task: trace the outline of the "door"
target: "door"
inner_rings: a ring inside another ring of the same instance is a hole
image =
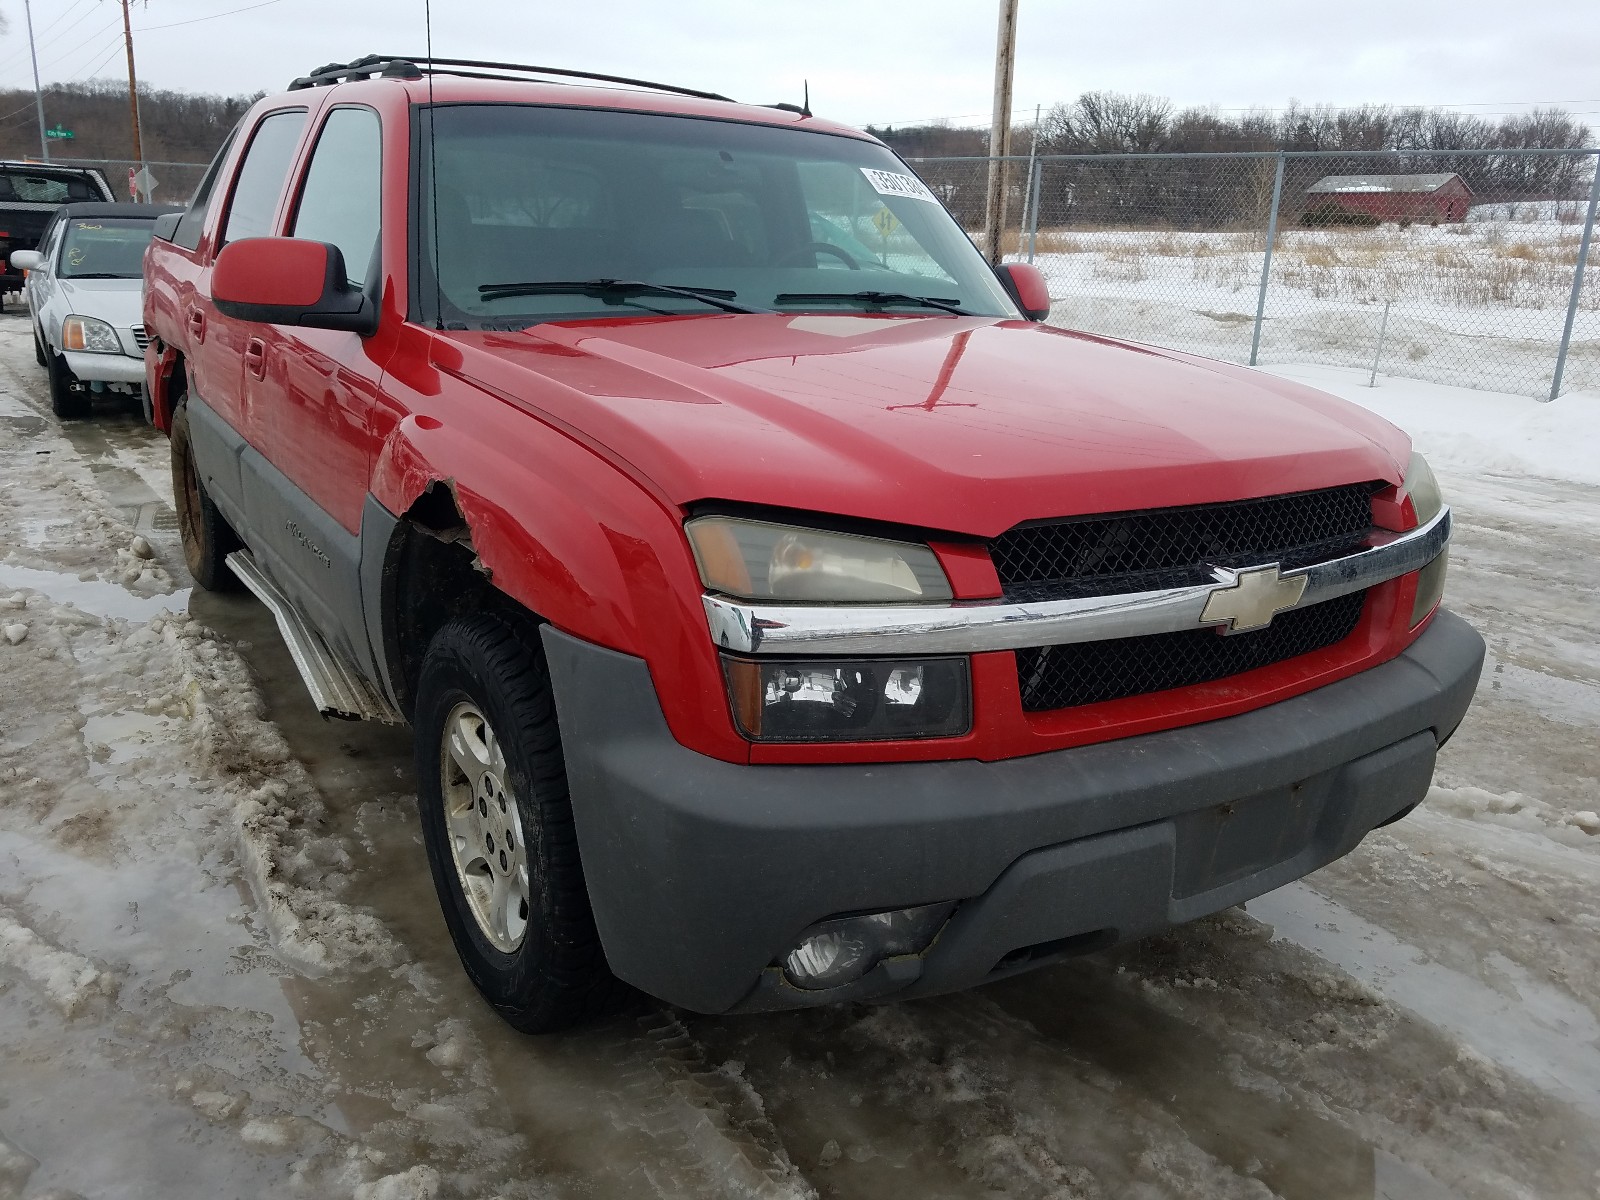
[[[64,217],[57,215],[47,228],[40,242],[41,266],[28,273],[25,289],[30,310],[33,314],[41,342],[47,349],[54,350],[60,346],[60,325],[66,313],[52,310],[51,303],[56,296],[55,259],[66,222]]]
[[[368,353],[382,343],[351,332],[254,324],[244,352],[244,400],[260,432],[259,445],[270,468],[255,482],[262,489],[250,501],[273,518],[262,522],[262,539],[272,559],[271,572],[330,640],[342,645],[351,661],[363,664],[367,658],[359,589],[360,524],[374,449],[370,427],[371,412],[384,365]],[[340,249],[349,286],[367,289],[376,303],[381,202],[381,124],[376,112],[363,106],[331,108],[320,128],[287,224],[289,236],[328,243]]]
[[[174,297],[183,329],[190,396],[190,425],[198,462],[209,491],[240,535],[250,542],[255,522],[244,501],[240,463],[248,444],[259,445],[260,431],[255,428],[245,403],[242,362],[250,339],[261,326],[221,315],[210,298],[210,265],[228,242],[275,233],[281,200],[307,118],[304,108],[267,113],[254,127],[234,175],[226,210],[192,287],[187,280],[175,280]],[[191,236],[199,245],[204,208],[197,215],[192,208],[177,228],[175,244],[185,245]],[[175,270],[181,271],[185,256],[173,255]]]

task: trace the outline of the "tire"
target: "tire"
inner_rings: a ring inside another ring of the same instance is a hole
[[[505,1022],[525,1033],[549,1033],[612,1013],[632,992],[611,975],[595,928],[579,856],[552,693],[536,631],[527,626],[482,614],[451,620],[432,638],[419,674],[414,719],[420,816],[429,864],[447,925],[466,974]]]
[[[75,388],[76,380],[62,355],[50,354],[47,366],[51,404],[54,415],[63,420],[78,420],[89,416],[91,411],[91,401],[87,391]]]
[[[198,585],[209,591],[235,591],[242,585],[226,563],[226,555],[242,547],[242,542],[212,501],[206,490],[193,454],[185,397],[179,397],[169,431],[171,453],[173,490],[181,541],[188,570]]]
[[[43,343],[39,335],[37,328],[35,328],[33,334],[33,340],[37,364],[47,368],[49,364],[49,360],[46,355]]]

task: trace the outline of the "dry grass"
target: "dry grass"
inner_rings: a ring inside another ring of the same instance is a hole
[[[1392,300],[1470,307],[1557,308],[1567,303],[1579,244],[1577,235],[1565,226],[1515,227],[1515,237],[1497,223],[1436,227],[1427,226],[1305,230],[1293,228],[1279,232],[1273,263],[1274,283],[1318,299],[1377,303]],[[1101,229],[1047,229],[1037,235],[1040,253],[1075,257],[1091,279],[1159,285],[1183,262],[1190,281],[1232,292],[1254,289],[1260,283],[1262,232]],[[1600,310],[1600,288],[1586,289],[1582,307]]]

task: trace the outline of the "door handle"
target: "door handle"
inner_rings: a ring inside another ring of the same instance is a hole
[[[197,342],[203,342],[205,334],[205,319],[203,311],[195,307],[188,313],[188,328],[193,339]]]
[[[246,345],[244,353],[245,364],[251,375],[257,379],[263,379],[265,372],[265,349],[264,342],[258,338],[251,338]]]

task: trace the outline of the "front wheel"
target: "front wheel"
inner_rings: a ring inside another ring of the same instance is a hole
[[[536,632],[493,616],[479,615],[451,620],[432,638],[418,678],[414,718],[420,814],[429,864],[449,931],[468,977],[504,1020],[524,1033],[552,1032],[611,1012],[629,991],[611,975],[596,933],[578,850],[551,687]]]
[[[91,405],[89,394],[78,381],[62,356],[51,354],[47,366],[51,404],[54,415],[63,420],[81,419],[90,415]]]
[[[215,505],[206,489],[194,456],[186,404],[181,396],[174,411],[169,433],[171,453],[172,484],[181,540],[187,568],[198,585],[212,591],[235,591],[241,584],[226,563],[227,554],[242,547],[240,539]]]

